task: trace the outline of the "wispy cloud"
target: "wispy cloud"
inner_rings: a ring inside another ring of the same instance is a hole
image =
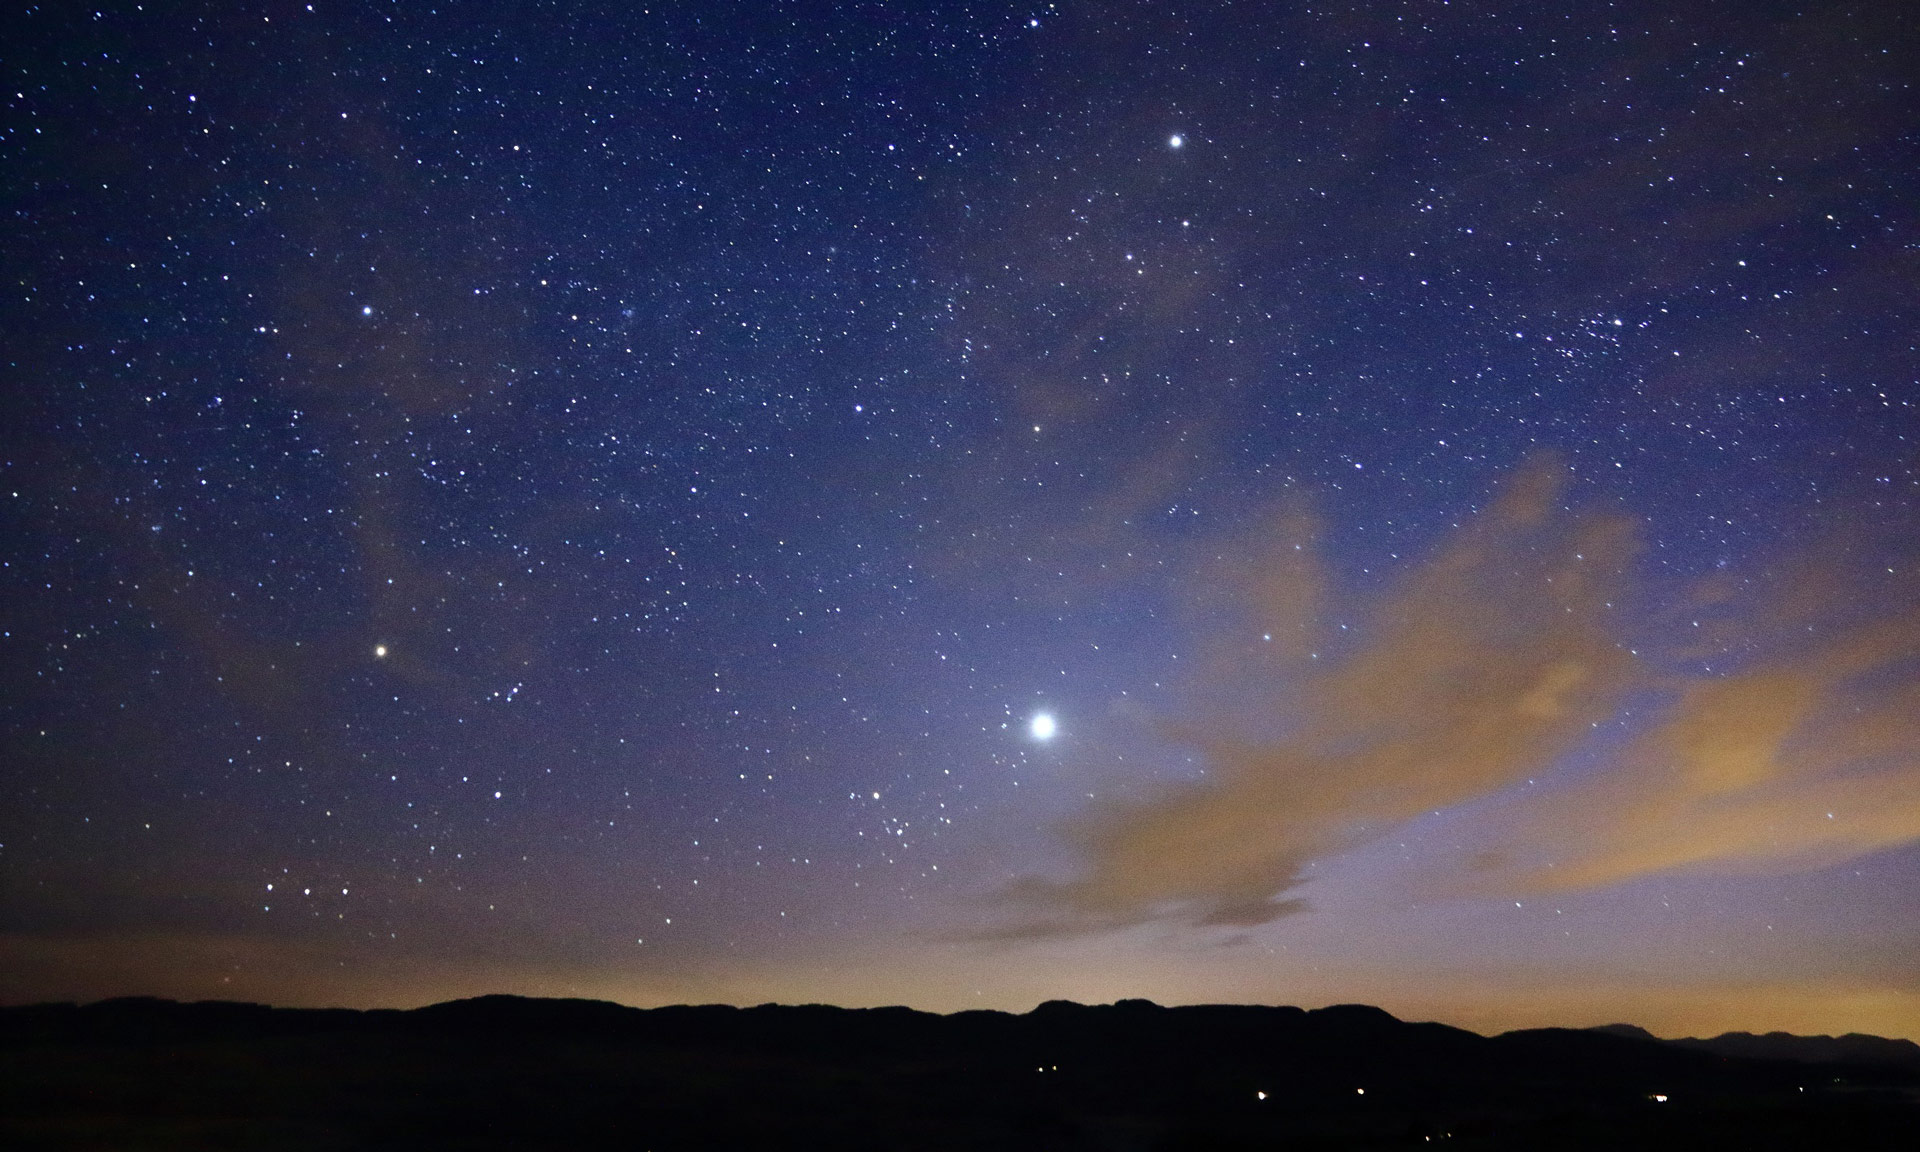
[[[1206,661],[1212,706],[1163,722],[1166,736],[1199,752],[1205,779],[1134,802],[1102,802],[1062,829],[1081,865],[1069,878],[1026,877],[1001,894],[1020,912],[990,934],[1018,938],[1097,931],[1162,920],[1202,925],[1259,925],[1305,908],[1297,891],[1309,862],[1338,854],[1428,813],[1499,796],[1498,851],[1481,854],[1477,882],[1523,889],[1603,885],[1660,870],[1726,864],[1823,862],[1920,837],[1920,617],[1909,601],[1845,598],[1855,618],[1840,629],[1811,588],[1832,582],[1810,568],[1773,582],[1766,605],[1743,605],[1727,591],[1704,596],[1729,675],[1698,670],[1700,628],[1648,646],[1643,596],[1631,586],[1638,542],[1622,517],[1571,512],[1562,505],[1563,467],[1538,460],[1513,477],[1501,497],[1350,623],[1346,643],[1326,642],[1324,581],[1306,560],[1241,564],[1242,612],[1304,642],[1276,661],[1271,644]],[[1816,640],[1779,640],[1788,629]]]
[[[1494,875],[1536,889],[1592,887],[1679,868],[1731,871],[1824,865],[1920,838],[1920,611],[1883,591],[1870,620],[1837,629],[1812,621],[1789,649],[1754,659],[1739,674],[1678,684],[1656,722],[1595,772],[1519,812],[1507,864]],[[1765,612],[1748,626],[1755,631],[1777,629],[1783,615]]]

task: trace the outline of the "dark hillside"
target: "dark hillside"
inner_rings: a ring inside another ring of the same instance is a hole
[[[729,1148],[961,1149],[1400,1148],[1443,1142],[1471,1148],[1911,1148],[1920,1126],[1915,1073],[1899,1068],[1750,1059],[1599,1031],[1533,1030],[1489,1038],[1441,1025],[1404,1023],[1375,1008],[1161,1007],[1139,1000],[1098,1007],[1051,1001],[1024,1015],[799,1006],[628,1008],[602,1002],[488,997],[408,1011],[285,1010],[252,1005],[131,1000],[0,1009],[0,1138],[17,1148]]]

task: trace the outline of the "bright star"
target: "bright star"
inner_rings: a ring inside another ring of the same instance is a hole
[[[1168,144],[1170,148],[1178,149],[1183,146],[1184,141],[1181,135],[1176,134],[1169,137]]]
[[[377,644],[374,648],[374,655],[378,658],[383,658],[387,656],[388,650],[384,644]]]
[[[1034,716],[1030,723],[1030,732],[1035,739],[1043,741],[1049,740],[1056,734],[1057,726],[1055,719],[1049,714],[1041,713]]]

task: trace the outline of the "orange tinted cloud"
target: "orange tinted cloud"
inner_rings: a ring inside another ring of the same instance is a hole
[[[1105,928],[1170,917],[1208,924],[1257,924],[1301,907],[1282,895],[1298,884],[1305,863],[1359,843],[1369,832],[1512,785],[1574,747],[1636,681],[1635,659],[1613,640],[1609,618],[1635,544],[1626,525],[1609,518],[1567,516],[1558,510],[1561,470],[1544,464],[1524,471],[1499,501],[1365,616],[1358,646],[1343,654],[1312,654],[1259,679],[1251,724],[1220,716],[1171,722],[1169,733],[1204,752],[1210,779],[1143,804],[1099,806],[1067,830],[1086,861],[1081,875],[1065,881],[1030,879],[1011,892],[1036,912],[1015,931],[1040,933]],[[1314,595],[1317,581],[1304,568],[1257,583],[1255,611],[1291,623],[1293,601]],[[1276,717],[1292,718],[1280,739],[1249,737]],[[1222,687],[1237,709],[1249,708],[1245,682]]]
[[[1663,718],[1587,780],[1525,813],[1516,840],[1518,882],[1537,889],[1592,887],[1679,868],[1725,871],[1825,865],[1920,837],[1920,615],[1906,608],[1723,678],[1703,679],[1680,686]]]
[[[1669,869],[1820,864],[1920,837],[1920,613],[1865,598],[1842,596],[1848,627],[1826,626],[1809,583],[1836,588],[1810,568],[1771,589],[1771,610],[1746,611],[1728,587],[1705,587],[1686,601],[1686,611],[1714,618],[1663,648],[1633,644],[1626,605],[1637,541],[1621,518],[1576,514],[1561,505],[1565,469],[1539,461],[1521,470],[1500,498],[1363,613],[1344,647],[1303,616],[1328,597],[1313,564],[1261,564],[1259,579],[1238,578],[1241,612],[1218,611],[1218,619],[1273,621],[1266,633],[1310,634],[1295,659],[1274,659],[1273,646],[1227,647],[1207,660],[1199,707],[1162,725],[1167,736],[1200,752],[1206,777],[1139,802],[1102,802],[1063,829],[1081,864],[1068,878],[1028,877],[1003,893],[1020,911],[992,935],[1023,937],[1104,930],[1160,920],[1219,926],[1261,924],[1306,907],[1296,893],[1309,862],[1339,854],[1425,814],[1500,796],[1500,852],[1484,853],[1476,885],[1530,890],[1603,885]],[[1680,671],[1707,635],[1737,675]],[[1811,629],[1820,642],[1778,643],[1783,631]],[[1212,587],[1194,591],[1214,611],[1223,593]],[[1645,726],[1623,743],[1620,724]]]

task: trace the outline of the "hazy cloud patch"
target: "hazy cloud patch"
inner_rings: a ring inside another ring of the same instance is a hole
[[[1799,622],[1800,642],[1750,660],[1736,674],[1698,678],[1673,686],[1668,705],[1647,729],[1579,783],[1517,813],[1510,866],[1493,874],[1536,889],[1593,887],[1680,868],[1726,871],[1822,866],[1920,838],[1920,611],[1890,586],[1873,599],[1878,617],[1841,628]],[[1758,612],[1751,632],[1775,631],[1794,617],[1785,609]],[[1854,610],[1855,600],[1839,599],[1835,610]],[[1784,590],[1798,599],[1809,589],[1795,585]]]
[[[1186,710],[1157,722],[1164,737],[1195,752],[1204,777],[1137,800],[1097,802],[1060,830],[1080,864],[1067,878],[1027,876],[997,894],[1012,916],[985,935],[1008,940],[1104,931],[1157,921],[1246,928],[1301,911],[1308,868],[1426,814],[1493,799],[1487,841],[1454,861],[1462,884],[1516,890],[1600,886],[1667,869],[1822,864],[1920,837],[1920,619],[1910,595],[1822,597],[1838,577],[1817,565],[1783,566],[1760,595],[1726,578],[1701,583],[1662,614],[1631,585],[1638,540],[1623,517],[1577,513],[1563,506],[1564,467],[1539,460],[1519,470],[1499,498],[1335,633],[1326,578],[1304,544],[1312,525],[1290,512],[1270,539],[1218,557],[1220,569],[1192,593],[1206,615],[1260,633],[1259,643],[1230,642],[1198,662],[1204,672]],[[1698,664],[1711,655],[1732,672]]]
[[[1363,616],[1359,641],[1341,653],[1293,643],[1294,655],[1219,686],[1237,712],[1264,693],[1266,714],[1252,717],[1196,716],[1169,720],[1165,732],[1203,754],[1208,779],[1140,803],[1102,804],[1064,830],[1085,861],[1081,874],[1069,880],[1027,879],[1006,894],[1033,913],[1028,932],[1098,930],[1169,917],[1204,925],[1256,925],[1302,909],[1302,901],[1284,895],[1299,884],[1307,862],[1355,845],[1380,828],[1505,787],[1573,747],[1637,680],[1634,657],[1613,641],[1608,614],[1635,548],[1631,530],[1616,518],[1571,516],[1559,510],[1561,470],[1544,464],[1524,471],[1496,503]],[[1273,565],[1253,586],[1252,611],[1291,633],[1302,629],[1298,606],[1318,600],[1320,579],[1308,564]],[[1208,675],[1228,676],[1232,662],[1214,658]],[[1277,737],[1254,736],[1277,718],[1285,730]]]

